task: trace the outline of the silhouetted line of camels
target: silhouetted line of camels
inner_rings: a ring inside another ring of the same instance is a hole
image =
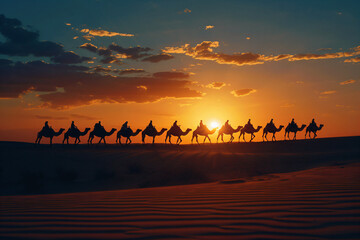
[[[180,144],[182,141],[181,137],[186,135],[193,130],[188,128],[184,132],[177,124],[177,120],[168,131],[167,128],[163,128],[158,132],[151,122],[144,130],[138,129],[134,132],[131,128],[127,126],[127,121],[117,133],[116,142],[117,143],[121,144],[121,137],[126,138],[125,144],[131,144],[131,137],[136,136],[142,131],[142,143],[145,143],[145,137],[147,136],[152,137],[152,143],[155,143],[156,136],[161,136],[166,131],[165,143],[169,142],[172,145],[171,138],[172,136],[177,137],[176,144]],[[244,126],[239,126],[235,129],[231,127],[228,121],[218,130],[217,143],[220,137],[222,142],[224,142],[223,135],[230,135],[229,143],[233,142],[234,138],[233,134],[239,132],[239,143],[242,135],[244,142],[246,142],[245,135],[250,134],[250,143],[255,137],[254,133],[259,132],[262,126],[254,128],[250,121]],[[294,118],[287,126],[285,129],[284,140],[290,140],[290,133],[294,133],[292,140],[296,140],[297,133],[305,129],[306,126],[305,140],[307,136],[314,139],[317,137],[317,132],[323,128],[323,124],[317,126],[314,120],[307,126],[303,123],[300,128],[294,121]],[[94,129],[89,133],[88,144],[92,144],[93,140],[95,136],[100,138],[99,142],[100,144],[102,140],[105,145],[106,143],[105,137],[112,135],[117,129],[113,128],[108,133],[100,122],[95,124]],[[65,143],[69,144],[69,138],[75,138],[74,144],[80,144],[80,136],[85,136],[91,129],[87,128],[83,131],[81,131],[72,123],[71,127],[65,132],[62,143]],[[208,139],[211,144],[211,141],[209,135],[214,134],[218,128],[216,128],[209,130],[207,126],[203,125],[201,121],[199,126],[193,131],[191,142],[195,139],[199,145],[198,136],[204,136],[203,144]],[[54,131],[53,128],[49,127],[47,121],[43,128],[37,135],[35,143],[40,144],[42,137],[50,138],[50,144],[51,146],[53,137],[60,136],[65,129],[61,128],[58,132]],[[276,127],[272,119],[263,129],[263,133],[262,135],[263,141],[269,141],[267,136],[270,132],[272,135],[271,141],[276,141],[275,134],[281,131],[285,127],[282,125]],[[313,137],[310,136],[312,132]]]

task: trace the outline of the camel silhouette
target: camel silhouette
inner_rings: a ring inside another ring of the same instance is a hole
[[[90,132],[88,140],[89,145],[90,143],[91,145],[94,138],[94,136],[100,137],[100,139],[98,143],[101,143],[102,139],[105,145],[106,144],[105,137],[108,136],[112,135],[116,130],[115,128],[112,128],[110,132],[108,132],[104,129],[103,128],[101,129],[97,128],[99,129],[94,129],[94,130]]]
[[[320,124],[318,128],[316,125],[310,125],[306,128],[305,139],[306,139],[307,134],[309,134],[309,138],[311,138],[310,133],[311,135],[311,131],[314,134],[313,139],[315,139],[317,135],[316,132],[322,129],[324,125],[322,124]]]
[[[176,126],[172,126],[166,133],[165,144],[168,138],[170,145],[171,143],[171,136],[175,136],[178,137],[176,143],[176,144],[180,144],[182,141],[181,136],[184,136],[188,134],[192,129],[188,128],[185,132],[181,130],[181,128]]]
[[[251,137],[250,142],[252,142],[252,141],[255,137],[254,133],[259,131],[262,127],[263,126],[258,126],[256,129],[251,125],[246,124],[245,127],[240,130],[239,141],[240,143],[240,139],[242,135],[243,137],[243,139],[246,143],[245,137],[245,133],[251,134]]]
[[[80,136],[83,136],[87,134],[90,130],[90,128],[86,128],[82,133],[81,131],[77,129],[73,129],[73,130],[70,128],[65,132],[63,142],[64,145],[66,139],[68,145],[69,143],[69,137],[75,138],[75,140],[74,144],[76,144],[80,143]]]
[[[126,139],[126,144],[130,144],[132,142],[130,138],[130,137],[135,136],[136,136],[142,131],[141,129],[137,129],[136,132],[132,132],[134,131],[129,127],[125,129],[120,129],[117,133],[117,135],[116,142],[120,144],[121,144],[121,137],[125,137]]]
[[[298,131],[301,131],[307,126],[304,124],[299,128],[297,124],[292,125],[290,122],[285,129],[284,139],[286,140],[286,135],[289,140],[290,138],[289,136],[290,132],[293,132],[294,134],[293,140],[296,140],[296,135]]]
[[[65,129],[61,128],[60,129],[58,132],[56,132],[51,128],[47,129],[43,129],[39,132],[38,132],[36,141],[35,142],[35,143],[40,144],[40,142],[43,136],[44,137],[50,138],[50,145],[52,145],[52,141],[53,137],[55,137],[61,135],[62,133]]]
[[[152,137],[153,137],[153,139],[152,143],[154,144],[155,140],[155,137],[158,136],[162,135],[167,129],[166,128],[162,128],[160,132],[157,131],[155,127],[150,127],[148,126],[142,133],[142,142],[145,143],[145,137],[146,135]]]
[[[281,131],[284,127],[283,125],[280,125],[279,128],[276,128],[276,126],[272,124],[268,123],[263,130],[263,136],[262,134],[263,142],[265,137],[266,141],[268,141],[267,136],[268,133],[272,133],[273,134],[272,139],[272,141],[276,141],[275,135],[276,133]]]
[[[202,129],[199,125],[197,128],[197,129],[193,131],[193,135],[191,141],[193,144],[193,139],[195,138],[197,143],[199,144],[198,139],[198,135],[205,136],[203,143],[205,143],[206,139],[209,139],[210,144],[211,142],[211,141],[208,135],[215,133],[215,130],[216,132],[217,128],[212,129],[211,132],[204,124],[204,126]]]
[[[232,136],[230,138],[229,144],[230,143],[234,140],[232,139],[234,139],[233,134],[239,132],[243,127],[244,126],[239,126],[235,129],[234,129],[230,126],[226,127],[224,124],[220,129],[218,133],[217,140],[217,142],[220,136],[221,136],[222,143],[223,141],[224,143],[223,136],[225,134]]]

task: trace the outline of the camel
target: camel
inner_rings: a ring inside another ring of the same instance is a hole
[[[305,139],[306,139],[307,134],[309,134],[309,138],[311,138],[310,133],[311,135],[311,131],[314,134],[313,139],[315,139],[317,135],[316,132],[322,129],[324,125],[322,124],[320,124],[318,128],[316,125],[310,125],[306,128]]]
[[[240,139],[242,135],[243,137],[243,139],[246,143],[245,137],[245,133],[251,134],[251,137],[250,142],[252,142],[252,141],[255,137],[254,133],[259,131],[262,127],[263,126],[258,126],[256,129],[251,125],[246,124],[245,127],[240,130],[239,141],[240,143]]]
[[[125,137],[126,139],[126,144],[130,144],[132,142],[130,138],[132,136],[136,136],[142,131],[141,129],[137,129],[136,132],[132,132],[134,131],[129,127],[128,128],[119,130],[117,133],[117,135],[116,142],[120,144],[121,144],[121,137]]]
[[[273,134],[272,139],[272,141],[276,140],[275,135],[276,133],[281,131],[284,126],[282,125],[278,126],[280,127],[278,128],[277,129],[275,125],[270,125],[269,122],[263,130],[263,133],[262,137],[264,142],[264,136],[267,142],[268,141],[267,136],[268,133],[272,133]]]
[[[90,130],[90,128],[86,128],[82,133],[80,130],[77,129],[71,130],[70,127],[64,135],[64,138],[62,143],[64,144],[66,139],[68,145],[69,143],[69,137],[75,138],[75,140],[74,144],[76,144],[80,143],[80,136],[83,136],[87,134]]]
[[[182,141],[181,136],[184,136],[188,134],[192,129],[188,128],[185,132],[182,131],[180,127],[176,127],[172,126],[167,132],[166,135],[165,144],[168,138],[171,145],[171,136],[175,136],[178,137],[176,143],[176,144],[180,144]]]
[[[160,132],[157,131],[155,127],[151,128],[147,127],[142,133],[142,142],[145,143],[145,136],[148,135],[148,136],[153,137],[153,139],[152,143],[154,144],[155,140],[155,137],[158,136],[162,135],[167,129],[166,128],[162,128]]]
[[[106,144],[105,137],[108,136],[112,135],[116,130],[115,128],[112,128],[110,132],[108,132],[104,129],[103,128],[101,129],[94,129],[94,130],[90,132],[88,140],[89,145],[90,143],[91,145],[94,138],[94,136],[100,137],[100,139],[98,143],[101,143],[102,139],[105,145]]]
[[[40,142],[43,136],[44,137],[50,138],[50,145],[52,145],[52,141],[53,137],[55,137],[61,135],[62,133],[65,129],[61,128],[60,129],[58,132],[56,132],[51,128],[50,128],[47,130],[42,129],[39,133],[38,131],[36,142],[35,140],[35,144],[40,144]]]
[[[287,138],[290,139],[289,135],[291,131],[292,133],[293,131],[294,135],[293,140],[296,140],[296,135],[298,131],[301,131],[307,126],[304,124],[299,128],[297,124],[293,125],[292,126],[290,122],[285,129],[285,132],[284,137],[286,141],[286,136],[287,134]]]
[[[193,144],[193,139],[196,138],[196,141],[199,145],[198,139],[198,135],[205,136],[203,143],[205,143],[206,139],[209,139],[210,144],[211,142],[211,141],[208,135],[215,133],[215,130],[216,132],[217,128],[215,128],[210,131],[205,125],[202,130],[199,125],[196,130],[193,131],[193,135],[191,141]]]
[[[231,137],[229,142],[230,144],[233,140],[234,139],[233,134],[239,132],[243,127],[244,126],[239,126],[235,129],[234,129],[230,126],[226,127],[224,124],[220,129],[218,133],[217,142],[219,138],[221,135],[221,139],[223,143],[224,142],[223,137],[224,134],[230,135]]]

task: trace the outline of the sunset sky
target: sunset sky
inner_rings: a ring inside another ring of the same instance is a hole
[[[325,124],[318,137],[330,137],[360,135],[360,1],[151,1],[14,1],[0,1],[0,140],[34,142],[36,134],[47,120],[54,129],[68,128],[73,119],[80,129],[91,127],[100,120],[106,129],[119,128],[126,120],[133,129],[144,129],[151,119],[159,131],[163,127],[169,128],[176,119],[183,130],[190,128],[195,129],[201,119],[209,125],[213,122],[223,123],[228,119],[233,127],[245,124],[250,117],[254,126],[264,126],[273,118],[276,125],[286,125],[293,117],[298,124],[309,124],[313,117],[318,124]],[[115,142],[115,134],[106,140]],[[183,141],[187,142],[191,139],[190,133]],[[165,134],[156,141],[164,142]],[[277,139],[284,139],[282,131]],[[58,137],[54,142],[62,141],[62,137]],[[139,142],[141,137],[136,137],[134,142]],[[255,140],[261,140],[261,132]],[[298,137],[305,137],[303,131]],[[81,139],[86,142],[87,136]]]

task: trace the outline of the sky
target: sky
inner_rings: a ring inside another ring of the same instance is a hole
[[[0,1],[0,141],[33,141],[46,120],[56,130],[69,127],[72,120],[81,129],[92,127],[99,120],[107,130],[120,127],[127,120],[132,129],[144,129],[151,119],[159,131],[162,127],[169,128],[176,119],[182,129],[190,128],[194,130],[201,120],[210,127],[215,122],[221,125],[228,119],[233,127],[244,126],[249,118],[255,127],[264,126],[273,118],[276,126],[288,124],[293,117],[299,125],[309,124],[314,117],[316,122],[325,126],[319,133],[319,137],[331,137],[360,135],[360,28],[360,1],[144,1]],[[182,139],[187,144],[191,138],[190,134]],[[115,134],[108,138],[108,142],[115,142]],[[261,141],[261,130],[254,140]],[[53,142],[61,142],[63,137],[57,137]],[[156,140],[163,143],[165,134]],[[139,136],[134,138],[135,143],[141,141]],[[217,132],[210,139],[216,140]],[[283,139],[283,131],[277,137]],[[304,131],[298,137],[304,138]]]

